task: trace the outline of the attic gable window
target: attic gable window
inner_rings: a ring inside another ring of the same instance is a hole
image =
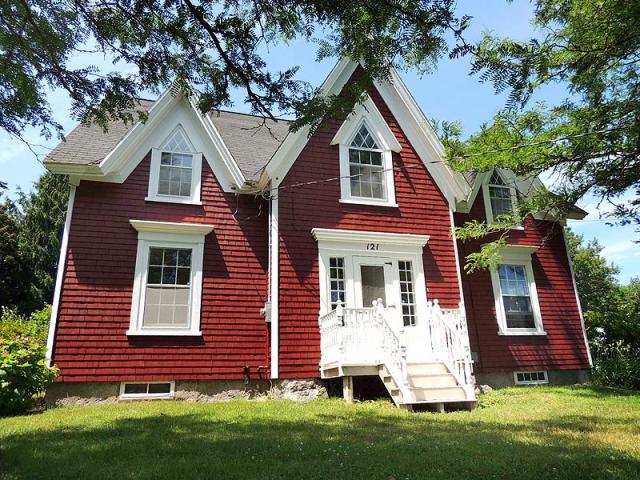
[[[370,97],[367,97],[362,104],[358,104],[340,127],[331,142],[332,145],[339,145],[339,153],[341,189],[339,202],[344,203],[397,207],[395,193],[393,166],[393,152],[401,152],[401,146],[383,117]]]
[[[488,182],[484,185],[483,190],[485,201],[485,208],[487,216],[487,223],[493,223],[497,221],[501,215],[510,215],[514,213],[516,201],[516,193],[515,188],[508,186],[498,171],[494,170]]]
[[[386,191],[383,156],[383,151],[377,144],[371,135],[365,123],[363,123],[351,143],[349,150],[350,193],[352,197],[371,198],[375,199],[386,200]]]
[[[164,141],[160,148],[153,148],[152,153],[148,196],[145,200],[162,202],[177,203],[200,204],[200,184],[202,157],[201,153],[196,152],[183,129],[179,124],[174,130]]]

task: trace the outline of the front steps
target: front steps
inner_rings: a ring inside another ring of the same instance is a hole
[[[379,365],[378,373],[389,393],[397,406],[411,410],[413,405],[433,404],[437,411],[444,411],[444,403],[468,404],[475,402],[475,398],[468,398],[466,390],[457,381],[454,375],[449,371],[444,363],[438,362],[425,362],[423,363],[407,363],[407,370],[408,385],[402,386],[397,384],[385,365]]]

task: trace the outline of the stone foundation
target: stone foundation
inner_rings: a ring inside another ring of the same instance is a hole
[[[589,370],[549,370],[547,373],[549,385],[568,385],[586,383],[589,379]],[[499,388],[515,386],[513,371],[503,372],[475,373],[476,385],[488,385],[494,388]]]
[[[318,379],[308,379],[296,380],[278,379],[273,381],[265,380],[252,381],[247,387],[242,380],[175,381],[175,400],[198,402],[209,402],[226,401],[238,399],[254,400],[268,399],[306,401],[328,397],[326,384]],[[114,403],[119,402],[120,382],[87,382],[85,383],[56,383],[48,387],[45,400],[48,406],[93,405],[91,404]]]

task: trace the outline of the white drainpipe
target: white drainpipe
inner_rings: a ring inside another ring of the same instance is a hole
[[[271,191],[270,210],[270,227],[269,238],[270,242],[269,277],[270,309],[271,337],[270,341],[271,361],[270,373],[272,378],[278,378],[279,374],[279,239],[278,216],[279,207],[278,202],[278,190],[275,186]]]

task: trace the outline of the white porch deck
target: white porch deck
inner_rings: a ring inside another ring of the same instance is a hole
[[[381,302],[374,302],[374,306],[369,308],[345,308],[339,303],[337,308],[319,319],[321,338],[321,356],[320,369],[322,378],[344,377],[345,395],[348,396],[351,388],[351,377],[363,375],[379,375],[397,406],[409,407],[416,404],[437,404],[440,409],[446,403],[463,403],[472,404],[475,400],[470,349],[464,309],[441,309],[437,300],[427,303],[425,318],[415,326],[404,328],[400,315],[392,308],[384,308]]]

